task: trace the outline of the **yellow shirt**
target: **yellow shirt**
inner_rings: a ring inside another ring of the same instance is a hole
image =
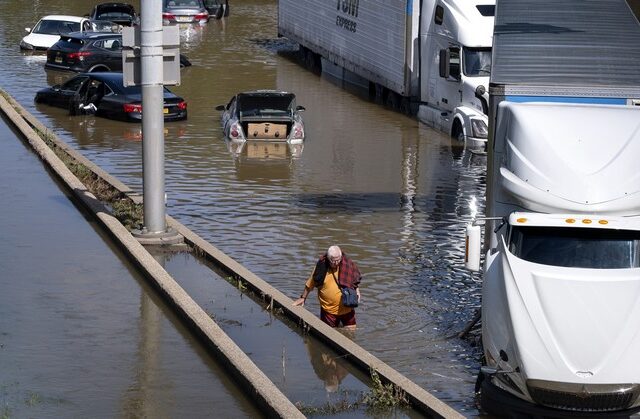
[[[333,272],[331,268],[328,268],[323,284],[318,290],[318,297],[321,308],[328,313],[334,315],[343,315],[351,312],[354,308],[342,306],[341,301],[341,291],[336,282],[336,280],[339,276],[339,267],[334,270]],[[313,271],[312,274],[307,281],[305,285],[311,291],[315,286],[315,282],[313,279]]]

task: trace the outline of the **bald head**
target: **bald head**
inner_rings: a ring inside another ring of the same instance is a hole
[[[342,253],[340,248],[336,245],[333,245],[328,248],[327,253],[327,257],[329,261],[329,263],[333,266],[337,266],[340,262],[342,258]]]

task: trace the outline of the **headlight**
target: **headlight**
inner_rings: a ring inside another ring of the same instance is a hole
[[[488,128],[486,124],[483,120],[477,119],[472,119],[471,121],[472,131],[473,137],[485,139],[488,138]]]
[[[20,44],[20,48],[30,50],[34,50],[33,45],[32,45],[28,43],[23,40],[21,40],[19,46]]]

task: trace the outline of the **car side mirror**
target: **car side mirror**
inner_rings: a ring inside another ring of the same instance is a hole
[[[220,111],[225,111],[226,109],[225,105],[219,105],[215,107],[215,110]]]
[[[439,52],[439,73],[440,77],[445,78],[449,78],[450,74],[450,53],[448,49],[441,49]]]
[[[24,28],[27,33],[30,33],[32,28],[28,27],[26,27]]]
[[[306,110],[307,109],[303,106],[299,105],[297,106],[296,107],[296,111],[302,112]]]

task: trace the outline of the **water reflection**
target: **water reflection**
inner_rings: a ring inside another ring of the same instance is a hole
[[[322,343],[306,338],[305,343],[313,370],[319,379],[323,381],[325,389],[327,393],[336,393],[339,389],[340,384],[349,374],[348,370],[342,365],[344,361]]]
[[[45,70],[47,82],[48,86],[53,86],[62,84],[68,80],[76,74],[74,73],[66,72],[51,70]]]

